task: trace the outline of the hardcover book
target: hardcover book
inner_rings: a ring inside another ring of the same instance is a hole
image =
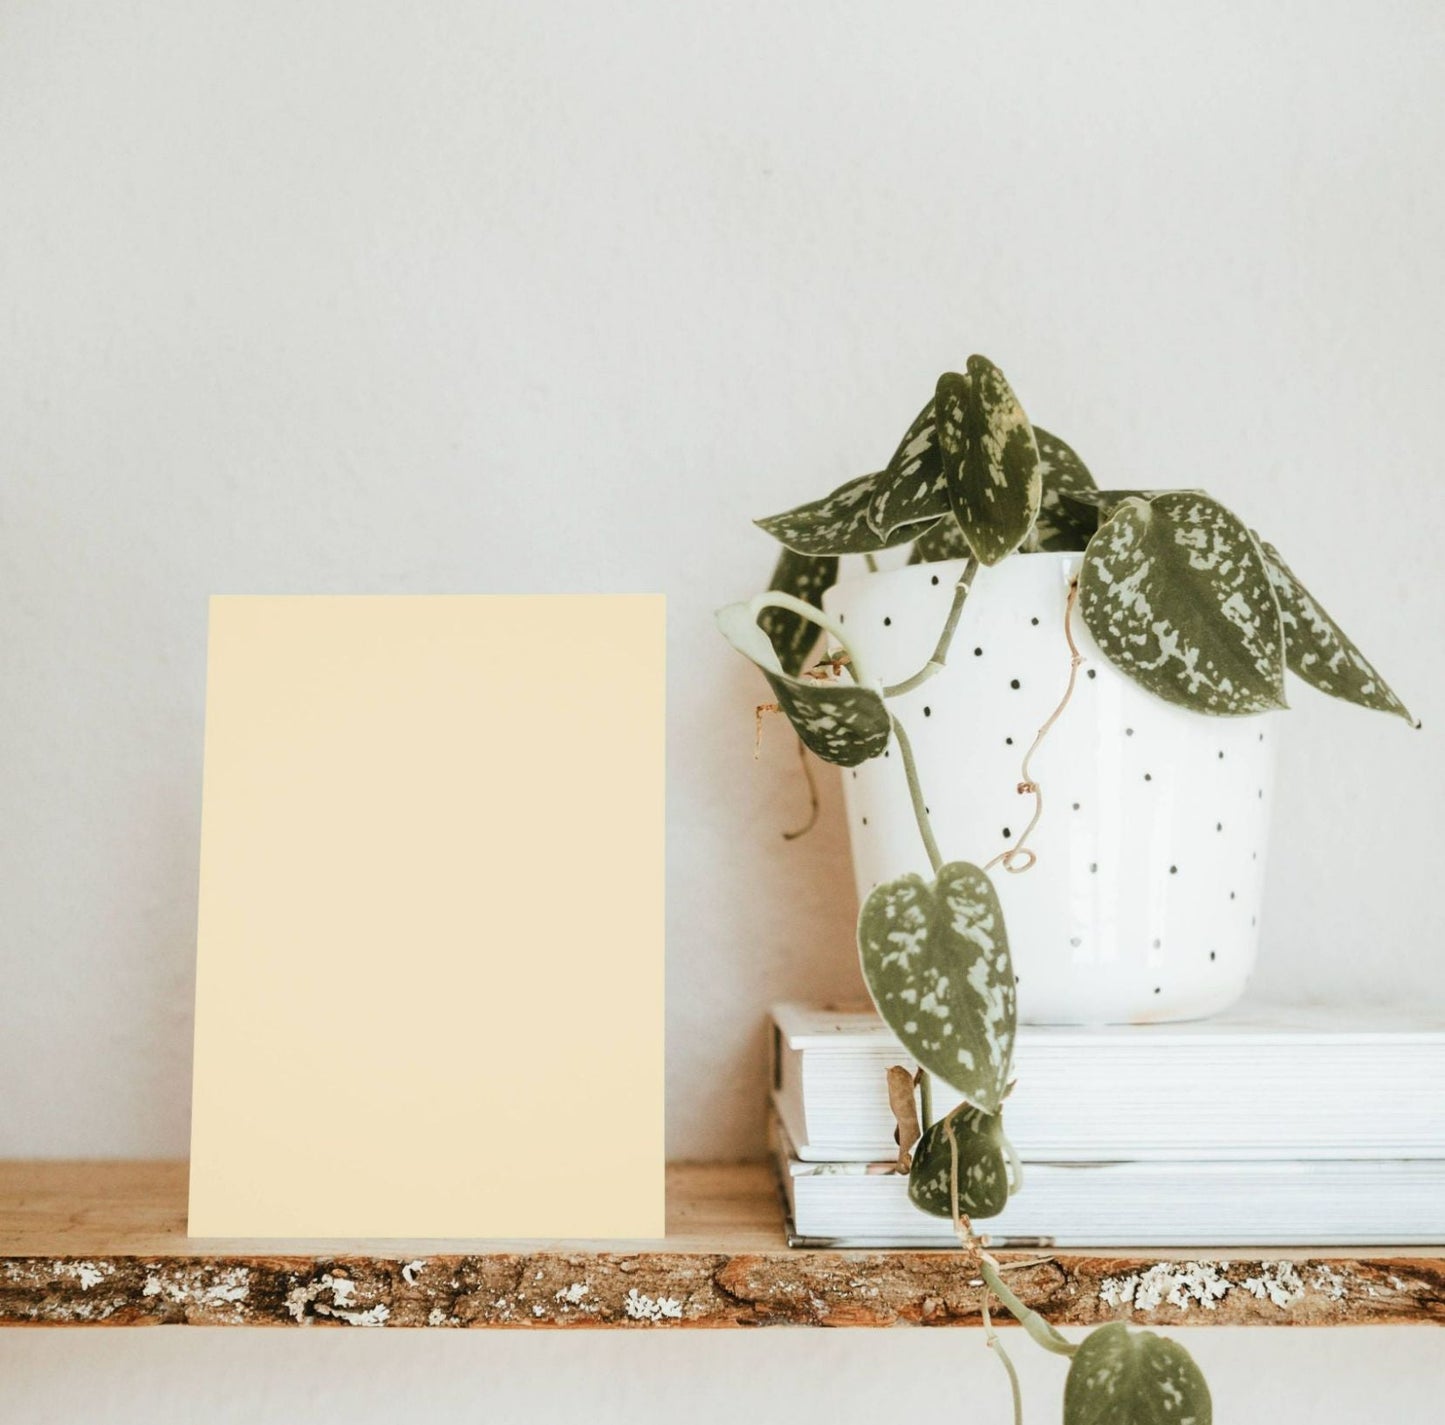
[[[1445,1017],[1400,1009],[1287,1008],[1243,1005],[1208,1021],[1078,1028],[1019,1026],[1015,1055],[1016,1087],[1003,1108],[1008,1135],[1022,1156],[1033,1161],[1445,1158]],[[872,1008],[818,1008],[784,1002],[772,1010],[773,1100],[801,1162],[885,1161],[895,1150],[885,1077],[889,1065],[916,1067]],[[958,1096],[941,1083],[934,1087],[935,1116],[955,1106]]]

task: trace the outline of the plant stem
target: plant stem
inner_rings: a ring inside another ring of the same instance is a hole
[[[987,1345],[996,1352],[1006,1371],[1009,1381],[1013,1403],[1014,1425],[1023,1425],[1022,1403],[1020,1382],[1015,1368],[999,1337],[993,1328],[986,1293],[982,1306],[982,1315]]]
[[[1030,769],[1031,760],[1051,729],[1066,709],[1074,693],[1080,666],[1085,661],[1072,635],[1071,621],[1078,594],[1078,581],[1076,577],[1070,583],[1064,611],[1064,631],[1071,657],[1068,681],[1061,700],[1037,733],[1021,764],[1021,779],[1016,787],[1020,794],[1032,794],[1035,800],[1034,811],[1027,825],[1014,843],[983,865],[985,873],[1001,862],[1011,874],[1026,871],[1036,863],[1037,855],[1027,844],[1043,816],[1044,804],[1041,786],[1032,776]]]
[[[1037,1344],[1054,1353],[1070,1357],[1076,1352],[1077,1346],[1066,1339],[1041,1316],[1026,1306],[1022,1302],[1002,1280],[999,1274],[997,1261],[985,1252],[980,1252],[981,1273],[987,1285]]]
[[[918,1081],[920,1101],[920,1108],[923,1132],[932,1126],[933,1119],[932,1108],[932,1084],[931,1077],[927,1070],[920,1068],[918,1072]]]
[[[1016,1149],[1007,1135],[1001,1131],[1000,1135],[1008,1160],[1010,1180],[1010,1195],[1020,1191],[1023,1187],[1024,1177],[1023,1165]]]
[[[849,653],[848,672],[860,686],[876,686],[881,692],[881,685],[872,685],[864,672],[861,662],[848,645],[840,624],[821,610],[799,598],[782,591],[765,591],[749,601],[748,608],[754,621],[763,610],[770,607],[779,608],[795,613],[821,629]]]
[[[876,559],[872,553],[865,552],[864,557],[866,567],[869,572],[877,572],[878,566]]]
[[[808,756],[806,745],[798,738],[799,760],[809,795],[810,807],[808,821],[795,831],[781,833],[784,841],[791,841],[799,838],[811,831],[818,821],[820,806],[816,782]]]
[[[946,622],[932,655],[922,669],[899,684],[885,687],[884,692],[885,697],[898,696],[910,692],[930,679],[943,668],[965,603],[978,568],[977,558],[970,556],[955,586],[953,599]]]
[[[909,739],[897,717],[891,715],[892,730],[897,740],[911,797],[917,825],[935,876],[941,871],[944,862],[931,826]]]

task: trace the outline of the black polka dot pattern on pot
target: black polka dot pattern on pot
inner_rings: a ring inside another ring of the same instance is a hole
[[[1157,716],[1107,662],[1089,657],[1074,687],[1075,699],[1031,768],[1050,801],[1029,844],[1040,854],[1040,870],[1065,879],[1066,922],[1053,944],[1053,955],[1068,954],[1067,978],[1112,959],[1135,968],[1131,992],[1153,1018],[1168,1018],[1182,1005],[1230,992],[1256,939],[1265,810],[1274,798],[1266,775],[1269,737],[1257,727],[1204,721],[1199,732]],[[995,609],[965,609],[954,658],[905,713],[927,791],[940,806],[921,806],[947,855],[979,860],[1012,847],[1034,804],[1018,791],[1021,755],[1057,704],[1070,668],[1055,609],[1032,600],[1001,615]],[[886,681],[902,681],[925,664],[943,616],[949,573],[921,572],[914,585],[916,609],[888,592],[847,608],[851,640],[859,625],[870,631],[858,646],[864,662]],[[895,865],[905,840],[916,860],[919,844],[902,770],[885,746],[885,756],[849,772],[848,791],[858,843],[860,887],[925,867]],[[1057,1008],[1058,985],[1020,944],[1018,979]],[[1005,887],[1033,888],[1029,880],[990,873],[1011,910]],[[884,788],[902,808],[885,807]],[[894,820],[909,822],[903,838]]]

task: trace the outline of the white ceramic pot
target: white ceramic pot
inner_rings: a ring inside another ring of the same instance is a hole
[[[993,868],[1017,973],[1020,1018],[1029,1023],[1144,1022],[1205,1017],[1239,998],[1255,963],[1277,726],[1275,714],[1224,719],[1184,711],[1136,687],[1102,656],[1075,609],[1071,629],[1083,658],[1072,699],[1032,760],[1030,771],[1044,798],[1042,820],[1028,842],[1038,862],[1022,873]],[[1070,663],[1063,618],[1079,554],[1020,554],[978,571],[943,672],[891,704],[911,741],[942,857],[984,863],[1016,842],[1033,813],[1033,796],[1019,793],[1021,759],[1067,687]],[[962,562],[910,566],[843,581],[823,601],[872,678],[899,683],[925,665],[943,627]],[[842,774],[859,897],[879,883],[910,871],[931,876],[896,745],[884,756]]]

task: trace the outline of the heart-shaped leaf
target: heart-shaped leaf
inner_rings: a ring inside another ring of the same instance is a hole
[[[968,1103],[987,1112],[996,1112],[1008,1088],[1016,1026],[1015,982],[1001,908],[989,876],[973,864],[958,861],[943,866],[932,884],[912,874],[876,887],[864,901],[857,927],[862,972],[879,1013],[919,1064],[956,1089]]]
[[[1093,477],[1077,454],[1067,443],[1035,425],[1033,429],[1038,449],[1041,486],[1040,506],[1034,529],[1038,548],[1050,552],[1082,551],[1097,526],[1098,513],[1070,502],[1066,497],[1096,490]]]
[[[885,536],[902,526],[937,519],[950,511],[948,489],[942,470],[942,458],[937,439],[934,401],[930,400],[909,428],[883,474],[869,507],[868,521],[877,534]]]
[[[778,515],[757,520],[756,524],[784,545],[800,553],[821,556],[877,552],[907,542],[922,531],[920,525],[906,525],[885,535],[879,535],[868,522],[869,504],[883,489],[887,479],[887,471],[856,477],[822,498]]]
[[[1107,658],[1138,684],[1166,700],[1214,715],[1244,715],[1283,707],[1283,632],[1264,557],[1246,527],[1226,508],[1198,492],[1182,491],[1123,499],[1091,538],[1082,561],[1079,605],[1088,628]]]
[[[1039,452],[1030,423],[1002,372],[984,357],[971,356],[967,376],[949,372],[940,377],[935,395],[937,431],[950,503],[972,551],[984,565],[993,565],[1020,546],[1033,526],[1041,501]]]
[[[769,586],[770,590],[789,594],[816,608],[821,608],[822,594],[836,582],[839,561],[836,556],[819,557],[802,554],[785,547],[776,563]],[[771,606],[759,613],[758,622],[771,640],[783,672],[794,676],[802,670],[819,638],[820,630],[816,622],[791,609]]]
[[[917,539],[909,560],[910,564],[926,563],[969,558],[972,552],[957,521],[950,512],[939,520]]]
[[[1091,1332],[1079,1346],[1072,1359],[1065,1386],[1064,1425],[1212,1425],[1212,1400],[1204,1376],[1188,1352],[1177,1342],[1148,1331],[1132,1331],[1122,1323],[1110,1323]]]
[[[784,671],[770,639],[758,625],[755,604],[738,603],[717,612],[717,624],[730,643],[764,673],[781,708],[806,746],[824,761],[850,767],[882,754],[891,734],[890,716],[881,693],[869,686],[793,676]]]
[[[1305,682],[1327,694],[1367,708],[1396,714],[1418,727],[1412,714],[1338,625],[1302,585],[1271,544],[1262,543],[1267,571],[1281,611],[1287,666]]]
[[[951,1123],[958,1150],[958,1211],[978,1220],[998,1215],[1004,1208],[1010,1193],[1007,1151],[1003,1143],[1002,1116],[962,1105],[923,1133],[913,1153],[908,1192],[912,1203],[931,1215],[952,1218],[952,1152],[947,1125]]]

